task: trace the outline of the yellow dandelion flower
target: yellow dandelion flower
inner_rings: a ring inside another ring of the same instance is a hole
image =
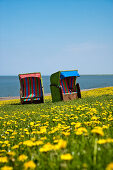
[[[26,170],[30,168],[30,169],[34,169],[36,166],[36,165],[33,161],[29,161],[25,163],[24,162],[24,167]]]
[[[102,129],[103,128],[104,129],[108,129],[109,128],[109,124],[107,125],[103,125]]]
[[[33,141],[29,140],[25,141],[24,140],[23,144],[30,147],[34,146],[34,145]]]
[[[113,162],[111,162],[111,163],[107,165],[106,170],[113,170]]]
[[[4,144],[7,144],[5,145],[9,144],[9,142],[7,139],[5,142],[4,140]]]
[[[41,141],[37,141],[36,140],[35,145],[39,146],[37,145],[42,145],[43,143],[43,141],[39,140]]]
[[[93,116],[92,115],[91,120],[98,120],[99,118],[95,116]]]
[[[109,138],[105,140],[108,142],[106,143],[113,143],[113,139]]]
[[[20,135],[21,138],[24,138],[24,135]]]
[[[20,161],[24,162],[28,157],[25,155],[23,154],[19,156],[18,159]]]
[[[42,148],[41,147],[39,151],[42,152],[47,152],[53,149],[53,145],[48,142],[49,143],[45,144]]]
[[[70,135],[70,132],[62,132],[63,135],[68,136]]]
[[[6,156],[4,157],[0,157],[0,163],[7,163],[8,162],[8,158]]]
[[[19,141],[18,145],[22,145],[24,143],[20,142]]]
[[[112,143],[113,143],[113,139],[109,138],[105,139],[101,139],[96,142],[99,144]]]
[[[30,139],[34,142],[36,139],[37,138],[32,138]]]
[[[58,142],[58,144],[54,145],[54,150],[63,149],[61,148],[66,148],[67,144],[68,143],[64,140],[60,139]]]
[[[30,126],[33,126],[34,124],[34,122],[30,122]]]
[[[81,128],[75,129],[75,133],[76,135],[80,135],[84,134],[87,135],[87,129],[83,127],[79,127]]]
[[[99,144],[104,144],[108,142],[104,139],[101,139],[96,142]]]
[[[13,170],[13,167],[7,166],[5,166],[0,169],[2,170]]]
[[[40,133],[46,133],[46,127],[40,127]]]
[[[15,145],[11,148],[14,149],[18,149],[19,147],[19,145]]]
[[[75,124],[75,128],[77,128],[81,126],[81,124],[82,123],[78,122]]]
[[[0,153],[8,152],[6,150],[0,150]]]
[[[11,156],[15,156],[17,154],[15,152],[11,151],[7,153],[7,154]]]
[[[71,122],[71,125],[75,125],[76,123],[75,122]]]
[[[44,137],[39,138],[42,140],[46,140],[48,138],[46,136]]]
[[[95,133],[99,135],[104,136],[104,133],[101,127],[96,127],[90,131],[93,133]]]
[[[61,156],[61,160],[72,160],[73,158],[71,154],[69,153],[65,154],[62,154]]]

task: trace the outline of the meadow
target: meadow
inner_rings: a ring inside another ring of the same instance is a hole
[[[95,170],[100,169],[113,170],[113,87],[108,87],[106,88],[101,88],[82,92],[82,97],[83,98],[71,101],[52,103],[50,96],[45,96],[45,104],[31,104],[21,105],[19,100],[0,101],[0,169],[3,170],[37,169],[42,170],[72,169],[89,170]]]

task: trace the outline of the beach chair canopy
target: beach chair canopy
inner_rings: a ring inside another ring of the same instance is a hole
[[[62,71],[60,74],[60,78],[62,79],[68,77],[80,77],[80,76],[77,70],[73,70],[75,71]]]
[[[52,100],[55,101],[63,100],[61,99],[65,94],[65,96],[68,95],[70,97],[68,94],[73,94],[73,96],[77,94],[74,93],[77,93],[76,86],[76,78],[81,76],[79,75],[78,71],[79,70],[71,70],[67,71],[59,71],[51,75],[50,79],[51,83],[50,89],[51,87]],[[60,90],[57,89],[59,88]],[[61,92],[61,96],[60,94]]]
[[[21,100],[23,103],[26,102],[41,101],[42,103],[43,97],[43,88],[41,74],[39,73],[29,73],[27,74],[19,74],[20,84],[20,96]]]
[[[33,77],[41,78],[41,74],[39,73],[28,73],[26,74],[19,74],[20,79]]]

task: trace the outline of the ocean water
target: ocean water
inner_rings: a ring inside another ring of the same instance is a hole
[[[81,75],[78,79],[77,77],[77,81],[80,85],[80,88],[83,89],[89,89],[93,88],[106,87],[113,86],[113,75]],[[21,95],[19,94],[20,84],[18,76],[0,76],[0,97],[17,96]],[[42,76],[43,84],[44,88],[44,92],[45,94],[50,93],[50,76]]]

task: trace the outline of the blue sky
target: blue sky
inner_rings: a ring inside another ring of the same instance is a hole
[[[17,75],[20,73],[36,72],[40,72],[44,75],[49,75],[57,71],[61,70],[65,70],[78,69],[80,74],[113,74],[113,0],[0,0],[0,75]]]

